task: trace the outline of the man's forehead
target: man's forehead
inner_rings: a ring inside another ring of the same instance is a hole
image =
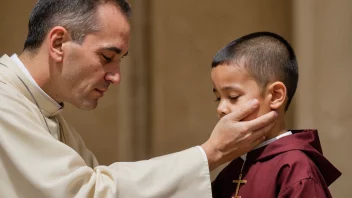
[[[130,28],[131,30],[130,24],[128,19],[117,6],[112,4],[112,5],[108,3],[109,4],[104,4],[100,5],[98,9],[96,14],[97,22],[99,27],[99,31],[96,33],[99,35],[113,39],[122,40],[128,43],[128,41],[130,37]]]

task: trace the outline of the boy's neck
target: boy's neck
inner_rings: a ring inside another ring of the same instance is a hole
[[[268,133],[265,138],[265,141],[276,137],[288,131],[285,125],[285,120],[281,118],[278,118],[278,119],[273,127]]]

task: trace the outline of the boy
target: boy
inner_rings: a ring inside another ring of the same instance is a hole
[[[260,109],[243,120],[251,120],[274,109],[278,114],[276,124],[268,134],[265,141],[247,154],[232,161],[218,176],[212,184],[213,198],[230,198],[234,197],[251,198],[296,197],[318,198],[331,197],[328,187],[342,174],[323,156],[318,135],[316,130],[287,130],[285,124],[284,117],[296,90],[298,78],[298,67],[294,51],[288,42],[279,35],[268,32],[257,32],[242,37],[228,44],[215,55],[212,64],[211,78],[214,86],[213,91],[217,98],[218,105],[217,112],[220,118],[239,107],[254,97],[259,100]]]

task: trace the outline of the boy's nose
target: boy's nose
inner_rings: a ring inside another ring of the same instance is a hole
[[[218,106],[217,111],[219,118],[221,118],[226,115],[230,113],[231,112],[230,109],[229,109],[226,101],[220,101],[220,102]]]

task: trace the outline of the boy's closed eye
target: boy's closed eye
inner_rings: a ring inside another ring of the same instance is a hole
[[[229,96],[228,99],[229,101],[230,99],[231,103],[233,103],[237,101],[240,96]],[[222,98],[218,97],[213,101],[215,102],[219,102],[222,100],[220,99]]]
[[[240,96],[241,95],[237,95],[235,96],[229,96],[228,99],[232,102],[236,102]]]

